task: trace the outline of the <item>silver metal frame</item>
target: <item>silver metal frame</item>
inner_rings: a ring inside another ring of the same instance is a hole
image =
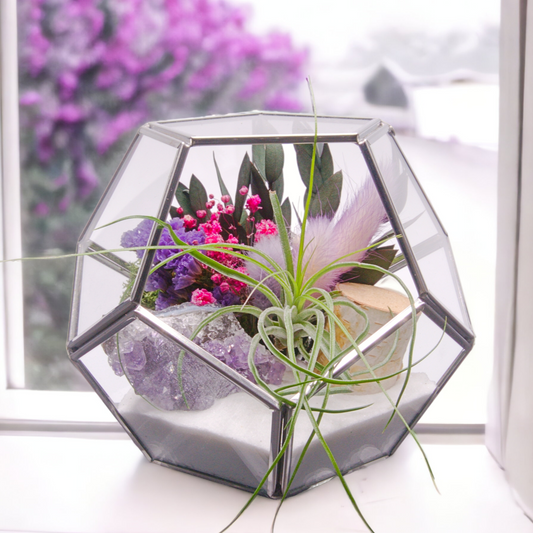
[[[140,305],[143,291],[155,251],[148,251],[143,257],[130,299],[122,303],[86,331],[78,332],[79,297],[84,258],[77,259],[68,348],[69,356],[130,436],[150,461],[178,470],[247,490],[255,489],[182,466],[167,463],[150,456],[111,400],[83,363],[82,357],[135,320],[141,321],[194,356],[271,410],[270,466],[286,443],[288,423],[294,413],[289,405],[280,403],[266,391],[252,383]],[[190,147],[200,145],[258,144],[277,143],[313,143],[314,133],[293,135],[191,136],[173,130],[169,126],[185,122],[207,120],[199,118],[183,120],[155,122],[142,126],[80,237],[78,251],[97,250],[89,237],[141,138],[148,136],[177,148],[177,154],[166,191],[160,207],[158,217],[166,220]],[[406,260],[395,269],[407,267],[418,294],[414,307],[407,308],[361,344],[360,349],[364,355],[416,315],[424,314],[458,344],[459,354],[438,382],[435,390],[413,422],[417,422],[473,346],[475,336],[436,299],[427,286],[412,247],[406,238],[397,241]],[[334,142],[353,143],[359,148],[385,208],[394,234],[403,235],[404,229],[373,153],[372,144],[384,135],[390,135],[398,149],[392,128],[378,119],[354,119],[345,119],[361,121],[364,126],[360,131],[347,134],[318,134],[318,142]],[[284,494],[291,472],[292,442],[288,442],[287,452],[272,471],[264,491],[270,498],[279,498]],[[355,350],[336,364],[333,376],[338,377],[361,358]],[[110,255],[95,257],[109,267],[126,275],[127,270],[118,257]],[[286,113],[253,112],[249,113],[209,117],[208,120],[261,116],[294,116]],[[150,239],[152,246],[157,243],[162,229],[154,226]],[[408,168],[429,208],[434,212],[411,168]],[[309,396],[316,394],[323,387],[310,385],[305,392]],[[390,452],[392,454],[408,433],[406,429]],[[323,116],[318,118],[334,119],[343,120],[343,118]],[[290,399],[296,402],[300,396],[296,395]],[[297,115],[312,119],[314,115]],[[438,223],[446,236],[444,229],[437,217]],[[460,284],[457,291],[462,294]]]

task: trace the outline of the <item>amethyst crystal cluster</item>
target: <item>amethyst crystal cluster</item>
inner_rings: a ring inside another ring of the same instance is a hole
[[[167,339],[140,321],[136,321],[105,342],[103,346],[113,370],[117,376],[126,375],[135,392],[158,408],[169,411],[176,410],[201,410],[209,408],[215,400],[239,391],[237,387],[192,355],[185,353],[180,363],[180,347]],[[217,319],[204,328],[194,341],[227,365],[254,382],[253,376],[247,362],[251,339],[241,327],[233,315],[227,315]],[[163,311],[155,312],[156,316],[177,331],[190,338],[194,330],[216,307],[199,307],[186,303],[179,306],[173,306]],[[261,378],[269,384],[280,385],[286,367],[261,345],[256,350],[254,360]]]

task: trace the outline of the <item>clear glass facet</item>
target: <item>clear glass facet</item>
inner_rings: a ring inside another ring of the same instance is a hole
[[[430,293],[457,319],[472,332],[472,328],[448,238],[426,197],[392,135],[384,135],[371,145],[371,149],[402,225],[405,237],[413,252],[424,281]]]
[[[79,299],[79,320],[76,328],[71,328],[71,338],[84,332],[117,306],[125,290],[125,286],[144,252],[124,251],[120,248],[132,246],[122,238],[128,232],[134,231],[143,220],[143,216],[158,217],[174,172],[178,149],[145,136],[140,136],[135,142],[130,152],[123,162],[84,233],[77,248],[80,253],[110,250],[110,254],[88,256],[79,258],[81,265],[76,281],[79,286],[75,289],[82,295]],[[148,225],[148,234],[153,223],[147,220],[143,223]],[[126,220],[120,220],[126,217],[136,217]]]
[[[178,370],[180,347],[141,322],[136,320],[96,348],[81,357],[80,362],[109,399],[121,422],[153,459],[175,467],[189,470],[225,480],[248,489],[254,489],[266,472],[269,462],[272,411],[191,354],[186,354],[182,369],[184,380],[192,371],[198,378],[196,383],[180,391]],[[142,331],[142,342],[134,341],[135,331]],[[181,400],[189,403],[190,411]]]
[[[257,114],[246,114],[235,116],[231,115],[198,120],[186,120],[166,121],[158,124],[162,127],[190,138],[201,137],[216,138],[258,136],[284,135],[288,136],[301,134],[308,135],[314,135],[314,117],[310,115],[287,115],[279,114],[259,113]],[[321,134],[341,134],[354,135],[362,131],[368,126],[371,119],[319,117],[319,130]]]

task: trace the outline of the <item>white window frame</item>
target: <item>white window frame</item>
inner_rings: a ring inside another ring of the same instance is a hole
[[[13,258],[22,256],[21,234],[20,191],[20,170],[18,116],[18,65],[16,55],[11,52],[17,45],[16,10],[15,2],[10,0],[0,4],[0,72],[2,82],[0,88],[0,112],[1,122],[0,127],[1,187],[0,192],[2,203],[1,231],[2,252],[4,258]],[[1,273],[3,303],[1,311],[3,320],[0,326],[3,340],[2,353],[6,363],[0,369],[0,375],[5,388],[24,388],[24,359],[19,355],[24,353],[22,291],[22,267],[20,263],[8,263],[3,265]]]
[[[96,395],[91,392],[65,392],[25,390],[24,367],[23,293],[22,265],[19,261],[0,264],[0,429],[43,426],[63,428],[65,424],[77,423],[78,428],[101,430],[118,429],[118,424]],[[20,177],[18,95],[17,10],[16,0],[1,0],[0,5],[0,204],[1,209],[0,224],[0,259],[17,258],[22,256],[20,198]]]

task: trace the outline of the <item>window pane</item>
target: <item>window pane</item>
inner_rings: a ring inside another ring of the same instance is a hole
[[[321,3],[249,0],[253,10],[245,11],[234,2],[223,8],[214,0],[201,3],[208,8],[195,11],[195,3],[176,1],[168,9],[148,0],[137,2],[122,1],[120,14],[111,1],[105,13],[97,2],[19,0],[21,126],[25,256],[71,250],[139,125],[149,120],[176,119],[245,110],[311,110],[304,76],[311,75],[319,114],[380,118],[394,126],[406,156],[450,236],[474,331],[478,336],[476,347],[441,396],[461,382],[452,392],[460,405],[454,414],[449,408],[441,410],[457,420],[483,422],[490,369],[479,360],[490,358],[492,331],[491,295],[494,268],[495,190],[497,131],[499,1],[493,0],[435,3],[385,1],[362,5],[346,0],[331,0],[326,11]],[[73,263],[25,263],[26,374],[29,388],[78,388],[87,386],[70,367],[64,351]],[[438,227],[432,223],[427,226],[428,235]],[[460,379],[464,367],[470,374]],[[480,384],[474,393],[472,382]]]

